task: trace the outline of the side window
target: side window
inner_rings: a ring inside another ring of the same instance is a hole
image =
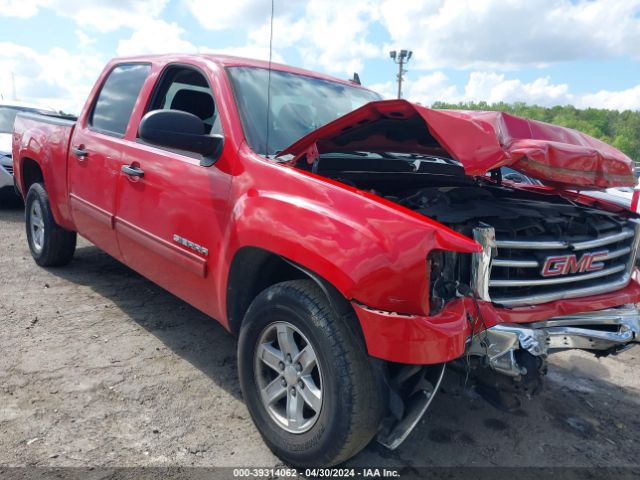
[[[204,75],[195,69],[179,66],[168,67],[163,75],[153,95],[151,104],[147,111],[162,109],[168,109],[184,111],[196,115],[205,123],[205,129],[206,133],[222,134],[222,130],[213,94]]]
[[[96,130],[104,133],[122,136],[125,132],[133,109],[143,84],[150,71],[150,64],[126,64],[117,66],[110,72],[101,89],[89,120],[89,124]]]

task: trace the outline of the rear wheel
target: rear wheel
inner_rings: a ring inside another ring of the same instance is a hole
[[[41,266],[60,266],[69,263],[73,256],[76,245],[76,233],[68,231],[57,225],[51,212],[48,195],[42,184],[34,183],[29,189],[25,203],[25,215],[26,231],[29,247],[32,255],[37,264]]]
[[[382,395],[362,341],[349,327],[346,321],[335,313],[321,289],[312,281],[301,280],[280,283],[265,290],[251,304],[241,328],[239,344],[239,372],[242,391],[249,410],[256,425],[266,442],[275,454],[293,465],[326,466],[337,464],[353,456],[368,444],[377,431],[383,411]]]

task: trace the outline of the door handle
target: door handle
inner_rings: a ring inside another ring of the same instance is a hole
[[[89,155],[89,151],[85,150],[84,145],[81,145],[77,146],[73,146],[71,147],[71,151],[78,159],[83,160]]]
[[[127,175],[131,177],[136,177],[140,178],[144,177],[144,171],[140,168],[127,165],[123,165],[120,170]]]

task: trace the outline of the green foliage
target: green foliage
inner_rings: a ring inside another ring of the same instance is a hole
[[[640,111],[622,111],[590,108],[581,110],[571,106],[556,106],[548,108],[535,105],[528,105],[522,102],[514,103],[506,103],[502,102],[491,104],[484,102],[469,102],[454,104],[435,102],[431,108],[444,109],[480,110],[502,111],[523,117],[542,121],[578,130],[614,146],[636,161],[640,163]]]

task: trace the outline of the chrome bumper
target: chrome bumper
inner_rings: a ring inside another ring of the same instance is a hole
[[[640,312],[634,304],[617,308],[552,318],[550,320],[522,325],[514,324],[499,324],[476,335],[471,341],[467,354],[485,357],[491,367],[498,372],[515,377],[526,374],[526,370],[519,365],[514,354],[518,350],[523,350],[535,356],[545,356],[551,353],[568,349],[581,349],[591,351],[609,351],[613,354],[640,342]]]

